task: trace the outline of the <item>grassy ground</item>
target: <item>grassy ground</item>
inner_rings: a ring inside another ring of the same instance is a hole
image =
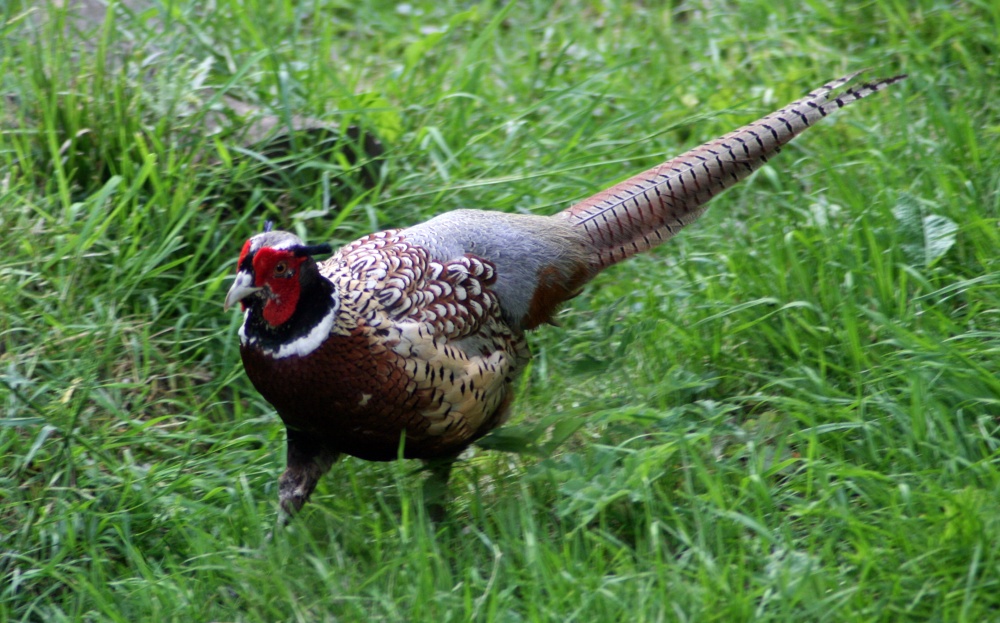
[[[1000,619],[1000,304],[1000,15],[994,3],[785,1],[643,3],[611,0],[523,1],[519,3],[175,0],[120,11],[96,30],[28,2],[0,4],[0,81],[3,98],[0,168],[0,621],[980,621]],[[704,219],[662,249],[607,272],[565,310],[560,325],[533,334],[534,361],[520,384],[514,426],[493,445],[532,445],[521,455],[477,450],[455,473],[452,522],[435,530],[422,508],[416,463],[374,464],[348,459],[335,466],[300,519],[276,531],[276,478],[283,466],[281,426],[241,372],[236,335],[239,317],[220,308],[241,242],[270,218],[316,241],[344,242],[372,229],[410,224],[457,206],[548,213],[797,97],[826,80],[865,66],[911,78],[814,129],[744,184],[719,198]],[[267,109],[286,125],[294,115],[368,127],[383,138],[387,152],[371,189],[345,160],[322,161],[296,148],[277,191],[261,177],[260,154],[240,143],[237,130],[252,121],[227,111],[224,96]]]

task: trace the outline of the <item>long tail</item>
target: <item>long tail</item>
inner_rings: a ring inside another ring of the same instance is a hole
[[[748,176],[783,146],[823,117],[903,79],[905,75],[875,80],[834,93],[862,72],[856,72],[827,84],[779,110],[720,138],[702,145],[597,194],[559,213],[575,226],[584,228],[592,242],[590,264],[595,272],[666,241],[704,212],[708,201],[716,194]]]

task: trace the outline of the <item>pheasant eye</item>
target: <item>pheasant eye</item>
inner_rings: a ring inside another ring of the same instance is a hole
[[[281,261],[276,264],[274,270],[275,275],[281,277],[287,276],[289,274],[289,270],[288,266],[285,262]]]

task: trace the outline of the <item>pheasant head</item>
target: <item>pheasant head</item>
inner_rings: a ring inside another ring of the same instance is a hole
[[[247,239],[238,261],[236,278],[226,297],[224,305],[226,309],[239,302],[246,318],[240,333],[243,344],[254,344],[276,356],[280,353],[298,354],[315,340],[302,341],[324,325],[327,333],[339,303],[333,285],[320,274],[314,255],[331,253],[330,244],[306,245],[296,235],[282,231],[267,231]]]

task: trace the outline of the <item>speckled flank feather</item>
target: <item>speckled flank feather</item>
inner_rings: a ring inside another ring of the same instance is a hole
[[[399,230],[377,233],[353,243],[319,267],[322,274],[341,287],[345,307],[357,315],[357,326],[364,327],[373,339],[386,345],[413,384],[411,390],[428,397],[420,415],[427,427],[407,439],[417,452],[425,434],[445,446],[467,443],[502,422],[507,414],[498,412],[500,406],[507,403],[514,372],[528,357],[525,341],[502,322],[497,297],[491,289],[497,279],[492,264],[465,254],[444,262],[433,260],[425,247],[409,244]]]
[[[596,269],[601,269],[666,241],[701,215],[712,197],[748,176],[790,141],[826,115],[880,90],[904,78],[900,76],[873,81],[835,93],[859,74],[855,73],[831,82],[777,111],[720,138],[702,145],[570,207],[559,215],[586,231],[591,245],[589,260]]]

